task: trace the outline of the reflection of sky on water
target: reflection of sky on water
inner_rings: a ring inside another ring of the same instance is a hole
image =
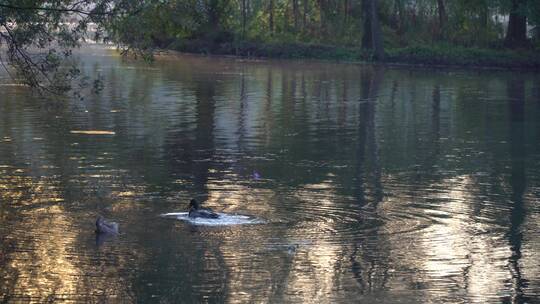
[[[537,75],[515,76],[499,73],[390,69],[380,70],[365,66],[280,62],[239,63],[233,59],[215,59],[203,57],[161,58],[151,68],[135,62],[121,62],[115,57],[82,55],[87,73],[98,69],[108,79],[102,94],[55,109],[40,108],[21,86],[2,87],[5,96],[0,103],[0,184],[1,300],[50,299],[162,301],[267,302],[328,302],[358,300],[392,303],[397,297],[406,303],[524,302],[540,295],[538,219],[540,140],[538,131]],[[266,221],[263,225],[216,227],[197,226],[159,218],[159,214],[185,210],[190,197],[196,197],[218,212],[248,214]],[[119,221],[122,234],[97,246],[92,230],[97,212]]]

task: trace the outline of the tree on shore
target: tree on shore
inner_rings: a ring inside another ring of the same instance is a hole
[[[438,37],[436,38],[442,39],[446,38],[445,37],[445,33],[447,20],[446,6],[444,0],[437,0],[438,20]]]
[[[505,40],[505,44],[509,47],[522,47],[527,45],[527,17],[524,9],[526,4],[526,0],[511,0],[511,7],[509,15],[508,27]]]
[[[104,24],[116,16],[122,15],[137,11],[139,5],[135,1],[123,0],[81,0],[49,1],[28,0],[24,1],[0,1],[0,46],[5,47],[5,53],[0,53],[0,63],[9,71],[8,64],[16,68],[16,75],[11,76],[36,89],[53,93],[61,93],[70,89],[70,81],[78,75],[79,71],[75,65],[67,66],[65,64],[67,58],[71,56],[71,50],[76,47],[84,40],[90,24]]]
[[[377,0],[362,0],[362,6],[364,30],[362,38],[362,48],[366,50],[372,50],[375,58],[380,60],[384,59],[384,51],[381,27],[379,20],[378,7]]]
[[[17,74],[13,76],[30,86],[45,90],[60,92],[68,90],[70,80],[79,74],[76,66],[66,67],[66,59],[87,35],[89,24],[96,24],[99,29],[97,35],[104,35],[123,49],[146,57],[159,47],[199,52],[212,52],[223,44],[225,53],[236,49],[240,42],[247,46],[246,54],[253,54],[250,45],[262,49],[261,54],[271,53],[297,56],[313,45],[321,49],[344,48],[347,53],[352,49],[362,48],[378,60],[385,59],[385,49],[428,47],[447,49],[451,46],[491,48],[497,47],[540,49],[540,0],[534,0],[291,0],[0,0],[0,46],[6,50],[0,54],[0,63],[17,67]],[[536,29],[536,34],[526,32],[530,28]]]

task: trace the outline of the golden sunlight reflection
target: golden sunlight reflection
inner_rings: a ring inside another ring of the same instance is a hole
[[[0,262],[2,266],[0,272],[4,285],[0,290],[4,297],[18,301],[42,303],[46,302],[82,300],[88,295],[98,296],[105,295],[109,299],[117,294],[129,299],[129,285],[112,279],[103,280],[101,271],[105,271],[98,261],[97,268],[92,266],[96,262],[91,255],[81,254],[81,235],[94,239],[92,230],[88,233],[80,230],[75,217],[60,204],[65,200],[52,179],[46,178],[35,178],[21,175],[13,170],[0,178],[1,200],[10,204],[14,208],[20,208],[16,218],[9,218],[10,224],[0,229],[0,236],[4,245],[0,251]],[[112,278],[116,277],[117,266],[107,270],[108,276]]]
[[[34,300],[54,300],[55,296],[61,297],[78,293],[77,283],[71,278],[81,275],[80,270],[71,262],[69,250],[73,245],[74,236],[54,227],[70,227],[69,219],[63,213],[62,209],[56,206],[35,209],[36,213],[24,215],[29,219],[12,228],[26,233],[33,236],[30,243],[23,244],[23,248],[10,256],[10,262],[6,267],[16,269],[18,274],[14,294],[21,294]],[[27,251],[25,247],[34,249]],[[44,228],[48,233],[43,233]],[[47,214],[47,217],[39,214]]]
[[[427,300],[438,302],[457,296],[461,298],[465,297],[469,302],[480,303],[491,297],[492,301],[508,295],[501,291],[508,291],[508,283],[513,277],[507,261],[512,254],[504,229],[494,230],[493,223],[477,220],[483,211],[474,202],[479,195],[475,180],[469,174],[446,179],[423,188],[416,189],[397,183],[398,177],[386,176],[385,184],[393,184],[392,194],[384,199],[375,212],[386,221],[377,238],[379,246],[388,247],[389,260],[396,264],[392,266],[396,271],[414,271],[416,274],[410,282],[391,280],[386,284],[396,290],[408,285],[423,291]]]
[[[340,221],[333,221],[330,213],[336,194],[331,182],[322,182],[318,184],[307,184],[299,188],[290,199],[292,204],[300,204],[301,206],[290,206],[314,213],[309,223],[297,221],[298,214],[289,215],[291,218],[277,219],[278,223],[286,221],[288,235],[275,235],[273,229],[243,229],[241,239],[225,237],[221,241],[220,250],[229,278],[228,292],[232,295],[242,295],[242,299],[247,301],[265,298],[280,301],[287,299],[308,303],[332,294],[336,277],[335,273],[332,269],[340,268],[343,257],[343,249],[330,241],[334,237]],[[207,205],[218,208],[224,212],[269,215],[280,213],[269,203],[279,194],[274,190],[252,188],[227,180],[216,180],[210,179],[207,184],[209,191]],[[251,259],[247,255],[250,249],[265,255],[272,254],[267,261],[257,259],[248,263],[254,263],[266,270],[259,272],[257,278],[250,272],[244,272],[245,263]],[[250,290],[245,287],[258,283],[268,287],[262,291],[258,288]],[[270,226],[274,219],[266,218]],[[304,208],[303,204],[313,205],[309,208]]]
[[[7,262],[4,268],[14,270],[17,274],[11,284],[15,288],[8,292],[37,301],[51,300],[50,296],[60,295],[76,294],[77,290],[76,282],[70,278],[81,274],[69,258],[69,249],[73,244],[73,236],[69,231],[68,227],[72,226],[69,217],[65,215],[63,209],[54,203],[63,201],[54,185],[50,185],[46,179],[36,180],[29,177],[10,175],[2,177],[2,197],[5,202],[32,206],[19,214],[21,218],[14,225],[9,227],[8,235],[12,234],[17,249],[6,252]]]
[[[521,268],[523,277],[528,278],[536,278],[536,280],[540,280],[540,242],[537,241],[540,236],[540,213],[532,213],[529,219],[524,224],[523,230],[529,232],[524,234],[524,239],[522,251],[523,256],[519,264]],[[527,202],[530,203],[526,206],[531,210],[535,209],[540,209],[538,202],[538,197],[532,191],[525,196]],[[531,294],[536,294],[540,293],[540,287],[534,284],[530,284],[527,288]]]
[[[224,212],[231,213],[235,213],[237,212],[251,214],[256,213],[264,215],[274,212],[274,207],[269,204],[270,200],[269,198],[275,195],[274,191],[267,189],[262,189],[252,188],[243,184],[233,182],[239,177],[235,174],[231,174],[226,178],[221,180],[215,179],[210,179],[206,185],[207,189],[209,190],[206,205],[219,208]]]
[[[425,258],[418,259],[418,267],[427,278],[426,279],[434,293],[442,296],[448,293],[452,285],[465,291],[467,296],[471,301],[480,303],[489,296],[498,294],[498,291],[503,290],[506,282],[511,277],[506,268],[507,259],[511,254],[507,245],[503,241],[481,233],[489,228],[484,226],[481,222],[474,220],[475,211],[473,207],[474,193],[474,180],[469,176],[460,176],[441,181],[445,185],[451,185],[447,190],[434,195],[442,202],[437,211],[445,216],[436,216],[436,223],[421,231],[418,247],[414,250],[420,250]],[[438,185],[432,185],[433,188],[443,188]],[[428,215],[433,212],[427,210]]]
[[[333,212],[336,208],[336,200],[338,196],[334,188],[335,186],[330,179],[316,184],[306,184],[298,188],[294,195],[299,204],[307,204],[311,208],[302,208],[303,211],[312,213],[309,217],[313,220],[308,223],[297,223],[293,235],[289,236],[289,241],[302,244],[304,251],[300,250],[301,254],[297,254],[292,262],[291,269],[296,270],[291,272],[287,280],[286,294],[295,295],[291,298],[305,303],[314,302],[331,294],[335,284],[336,273],[332,270],[340,268],[342,247],[332,244],[337,231],[341,230],[340,225],[347,224],[334,217]]]

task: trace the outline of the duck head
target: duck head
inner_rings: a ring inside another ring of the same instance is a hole
[[[195,199],[191,199],[189,205],[189,210],[198,210],[199,208],[199,204]]]
[[[103,233],[108,234],[118,234],[118,223],[106,221],[102,216],[98,216],[98,217],[95,224],[96,224],[96,228],[95,232],[99,234]]]
[[[104,220],[103,216],[99,215],[96,220],[96,226],[98,226],[102,224],[105,220]]]

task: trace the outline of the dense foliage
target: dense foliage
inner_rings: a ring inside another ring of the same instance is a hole
[[[540,1],[536,0],[332,0],[170,0],[166,1],[148,1],[142,17],[118,19],[113,28],[114,38],[131,45],[167,47],[171,42],[181,39],[224,42],[243,40],[266,42],[288,42],[351,46],[359,46],[372,43],[367,38],[371,33],[370,11],[371,3],[377,3],[377,15],[382,28],[385,46],[391,48],[430,44],[444,43],[469,47],[499,47],[505,45],[509,47],[528,47],[532,41],[526,37],[538,36],[540,21]],[[510,22],[508,33],[505,29]]]

